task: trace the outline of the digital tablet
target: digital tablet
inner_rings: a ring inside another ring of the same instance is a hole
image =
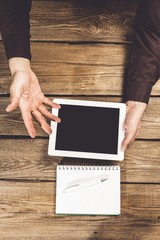
[[[54,99],[53,101],[61,105],[60,109],[52,108],[52,114],[58,116],[61,120],[60,124],[53,121],[51,123],[52,133],[49,138],[49,143],[48,154],[54,156],[74,157],[79,158],[99,159],[104,160],[124,160],[124,153],[121,146],[124,138],[124,134],[123,125],[125,119],[126,111],[126,105],[122,103],[103,102],[97,101],[75,100],[61,99]]]

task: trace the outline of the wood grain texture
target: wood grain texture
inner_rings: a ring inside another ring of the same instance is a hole
[[[6,113],[5,109],[9,103],[9,98],[7,97],[1,97],[0,100],[0,132],[1,136],[12,136],[10,135],[19,136],[28,136],[28,134],[23,122],[20,111],[18,110],[15,111],[11,113]],[[139,135],[136,137],[139,139],[160,139],[160,114],[159,116],[160,108],[160,99],[158,98],[153,98],[155,97],[151,98],[147,109],[143,117],[142,122],[141,131]],[[64,97],[67,99],[71,99],[88,100],[86,101],[91,100],[111,102],[121,102],[122,100],[121,98],[117,97],[86,97],[88,96],[80,97],[76,97],[70,96],[72,97]],[[37,132],[37,136],[48,136],[42,130],[36,122],[35,121],[35,125]],[[50,97],[50,99],[54,99],[54,95],[53,97]]]
[[[82,1],[74,0],[66,1],[60,0],[62,1],[39,1],[33,2],[31,17],[31,30],[32,40],[51,41],[63,41],[76,42],[80,41],[82,42],[86,41],[93,42],[126,42],[131,41],[132,31],[131,27],[135,13],[138,1],[136,0],[120,0],[122,1],[114,0],[102,0],[90,1],[92,0]]]
[[[82,42],[86,41],[93,42],[126,42],[131,41],[132,31],[131,27],[135,13],[138,1],[136,0],[120,0],[95,0],[93,1],[89,0],[85,1],[71,0],[64,1],[64,0],[58,1],[33,1],[32,7],[31,18],[31,31],[32,41],[49,41]]]
[[[33,56],[32,67],[39,79],[43,92],[51,94],[89,94],[89,95],[93,94],[97,95],[100,94],[117,95],[122,94],[122,82],[124,74],[124,66],[127,61],[125,55],[127,50],[125,46],[117,45],[84,45],[55,44],[49,43],[32,43]],[[1,71],[0,82],[1,86],[0,93],[4,94],[9,91],[10,80],[10,76],[8,68],[2,48],[0,48],[0,54],[1,58],[0,65]]]
[[[0,210],[0,214],[11,213],[40,213],[49,214],[55,217],[55,206],[56,202],[55,198],[56,182],[20,182],[0,181],[1,201],[3,206]],[[159,198],[160,194],[160,190],[159,185],[151,185],[145,184],[141,185],[137,184],[122,184],[121,186],[122,204],[121,202],[122,213],[122,217],[128,214],[141,217],[145,219],[156,220],[160,213],[160,200]],[[99,216],[99,219],[105,219],[105,216]],[[146,212],[141,212],[142,209],[146,209]],[[85,219],[85,216],[81,217]],[[141,213],[138,213],[139,210]],[[148,209],[145,208],[148,207]]]
[[[153,239],[158,240],[160,223],[159,223],[158,218],[160,214],[160,190],[159,185],[143,185],[121,184],[121,195],[122,199],[121,210],[122,212],[120,216],[58,216],[54,215],[55,207],[55,183],[30,183],[6,182],[0,181],[0,188],[1,194],[0,223],[1,239],[50,239],[73,240],[96,239],[100,240],[105,239],[135,239],[137,240],[144,239],[148,240]]]
[[[130,48],[128,45],[102,44],[64,44],[42,43],[32,43],[33,55],[32,67],[39,79],[43,92],[50,94],[69,95],[73,94],[96,95],[122,95],[123,91],[123,85],[126,78],[130,52]],[[1,71],[0,80],[0,94],[4,94],[9,92],[9,87],[11,80],[7,62],[2,44],[0,44],[0,67]],[[152,92],[153,95],[160,95],[160,80],[155,86]]]
[[[53,157],[47,155],[48,147],[48,136],[35,123],[38,136],[35,140],[29,138],[20,114],[19,109],[9,114],[4,111],[9,101],[8,93],[11,79],[2,41],[0,41],[0,240],[127,240],[159,240],[160,232],[160,166],[159,162],[160,156],[160,98],[160,80],[153,88],[151,100],[142,121],[142,128],[137,140],[129,147],[125,154],[125,160],[121,162],[106,161]],[[123,94],[123,85],[127,77],[131,49],[132,31],[131,26],[139,0],[57,0],[33,0],[33,4],[31,16],[31,26],[32,67],[39,79],[43,92],[52,98],[56,96],[78,99],[121,102],[121,98]],[[58,163],[72,165],[121,165],[121,216],[111,216],[55,216],[56,167]]]
[[[0,181],[1,201],[3,206],[0,210],[0,214],[9,213],[43,213],[50,214],[55,217],[55,206],[56,202],[55,198],[56,182],[18,182]],[[121,186],[122,202],[121,206],[122,210],[122,216],[127,213],[135,216],[139,214],[139,217],[143,217],[145,219],[156,220],[160,213],[160,199],[158,198],[160,195],[160,190],[159,185],[149,185],[145,184],[140,186],[139,184],[122,184]],[[139,211],[146,208],[148,205],[148,211],[138,214],[138,210]],[[105,219],[105,216],[99,217],[99,219]]]
[[[86,240],[121,240],[125,239],[130,240],[142,240],[140,239],[149,240],[159,240],[159,226],[158,221],[143,220],[143,218],[133,218],[130,222],[127,218],[122,221],[117,223],[116,218],[111,221],[110,222],[110,218],[104,219],[100,222],[98,218],[87,218],[81,221],[79,217],[73,217],[71,222],[68,221],[68,218],[63,219],[59,217],[55,218],[49,215],[43,214],[45,215],[35,214],[37,215],[27,214],[15,214],[11,216],[7,216],[7,222],[2,226],[1,235],[2,240],[41,240]]]
[[[49,156],[47,155],[48,149],[48,139],[0,139],[0,144],[1,148],[0,155],[0,179],[17,179],[24,180],[22,179],[39,180],[55,180],[56,170],[56,166],[58,163],[70,165],[74,164],[83,165],[115,165],[120,164],[122,171],[122,182],[129,182],[138,183],[142,182],[147,183],[160,183],[160,167],[159,163],[160,149],[160,145],[159,141],[135,141],[131,147],[126,151],[125,156],[125,160],[121,162],[106,161],[81,159],[73,158],[66,158]]]

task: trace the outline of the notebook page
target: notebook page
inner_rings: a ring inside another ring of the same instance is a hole
[[[56,197],[56,214],[74,214],[96,215],[116,215],[120,214],[120,168],[117,166],[108,167],[88,166],[62,166],[58,165],[57,168],[57,174]],[[77,190],[76,187],[72,190],[70,187],[78,186],[79,183],[82,183],[81,188]],[[96,181],[99,179],[104,179],[107,175],[109,179],[102,181]],[[71,191],[66,192],[66,189],[71,189]]]

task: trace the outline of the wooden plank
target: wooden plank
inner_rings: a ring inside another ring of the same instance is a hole
[[[19,110],[17,110],[11,113],[6,113],[5,109],[9,102],[9,98],[7,97],[4,97],[0,98],[0,135],[5,136],[12,135],[17,136],[15,135],[28,136],[28,134],[25,127]],[[140,139],[160,139],[160,114],[159,116],[160,108],[160,99],[158,98],[151,98],[147,109],[142,120],[141,132],[137,138]],[[75,97],[71,96],[73,97],[68,97],[69,99],[74,98],[74,99],[87,100],[105,101],[108,102],[121,102],[121,98],[117,97]],[[35,121],[35,126],[37,131],[37,135],[40,136],[47,136],[38,125]],[[49,99],[53,99],[55,97],[53,97]]]
[[[73,221],[71,223],[60,218],[60,220],[57,224],[57,219],[47,215],[35,217],[31,215],[20,215],[16,214],[16,216],[8,216],[9,222],[7,222],[0,227],[1,231],[1,239],[4,240],[45,240],[43,239],[52,240],[87,240],[114,240],[121,239],[134,240],[132,239],[138,240],[142,239],[147,240],[159,240],[159,226],[157,222],[153,222],[148,220],[144,220],[138,217],[133,219],[129,222],[127,222],[127,219],[117,224],[116,223],[117,218],[115,217],[115,221],[109,223],[110,217],[106,220],[100,221],[94,217],[87,221],[86,220],[82,221],[78,218],[72,217]],[[95,220],[95,224],[93,224]]]
[[[71,0],[65,1],[61,0],[59,1],[34,1],[32,5],[31,22],[31,31],[32,41],[38,40],[43,41],[55,41],[76,42],[80,41],[101,42],[126,42],[131,41],[132,31],[131,27],[135,13],[138,0],[120,0],[107,0],[85,1]]]
[[[42,180],[55,180],[56,176],[56,165],[59,163],[69,165],[74,165],[72,164],[81,165],[120,165],[122,172],[122,182],[129,182],[138,183],[142,182],[147,183],[160,183],[160,167],[159,163],[160,149],[160,145],[159,141],[138,141],[134,142],[132,146],[129,147],[125,154],[125,160],[121,162],[104,161],[96,160],[92,160],[72,158],[53,157],[47,155],[48,149],[48,139],[23,139],[0,139],[0,144],[1,148],[0,153],[0,179],[19,179]]]
[[[151,185],[145,184],[143,185],[121,184],[121,215],[117,217],[113,216],[56,216],[54,212],[55,210],[55,183],[37,183],[6,182],[1,181],[0,184],[1,199],[0,218],[0,223],[1,239],[63,239],[75,239],[79,240],[90,239],[148,239],[146,240],[154,239],[158,240],[160,231],[158,218],[160,213],[160,190],[159,185]]]
[[[0,181],[1,203],[0,214],[11,213],[45,213],[50,214],[55,217],[55,212],[54,214],[55,206],[55,194],[56,182],[26,182]],[[156,220],[160,213],[160,190],[159,185],[139,184],[121,184],[121,211],[123,216],[127,215],[129,218],[129,214],[135,216],[138,214],[139,216],[145,219]],[[104,216],[98,218],[103,220],[106,217]],[[146,209],[146,212],[141,210]]]
[[[135,13],[137,5],[138,0],[122,0],[120,1],[116,0],[108,1],[104,0],[98,1],[77,1],[49,1],[33,2],[33,5],[31,17],[31,30],[32,40],[51,41],[64,41],[75,42],[79,41],[106,42],[126,42],[131,41],[132,32],[131,27]]]
[[[39,79],[43,92],[50,94],[69,95],[73,94],[94,95],[122,95],[124,81],[128,65],[130,48],[128,45],[96,44],[89,44],[77,45],[45,43],[32,43],[33,55],[32,67]],[[0,44],[0,67],[1,71],[0,78],[0,94],[4,94],[9,92],[10,76],[2,44]],[[155,86],[152,93],[154,95],[160,95],[160,80]]]
[[[43,91],[50,94],[86,94],[98,94],[119,95],[122,91],[122,79],[124,75],[124,64],[127,62],[125,54],[126,50],[125,46],[115,45],[74,45],[62,44],[40,43],[33,43],[32,46],[34,59],[33,57],[32,66],[38,77]],[[0,93],[4,94],[9,91],[10,77],[8,66],[6,63],[4,52],[2,46],[0,48],[0,67],[1,71],[0,80]]]

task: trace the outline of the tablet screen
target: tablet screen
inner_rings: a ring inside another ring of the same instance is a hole
[[[119,109],[117,108],[98,107],[86,106],[77,106],[71,105],[61,104],[61,108],[58,115],[61,119],[61,123],[58,124],[57,129],[56,145],[54,149],[59,150],[71,151],[86,152],[99,153],[110,154],[117,154],[118,149],[118,138],[119,116]]]

